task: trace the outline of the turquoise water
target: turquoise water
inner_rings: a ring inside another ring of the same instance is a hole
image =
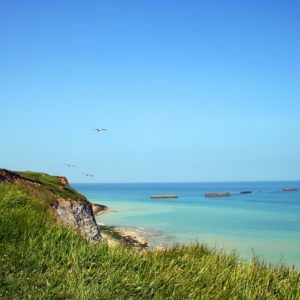
[[[104,204],[110,207],[112,211],[97,218],[98,222],[117,226],[142,228],[148,232],[153,232],[153,242],[160,237],[160,242],[165,245],[172,245],[176,243],[186,243],[198,241],[227,250],[236,249],[241,256],[250,259],[254,254],[268,262],[277,263],[282,262],[300,267],[300,191],[290,192],[282,192],[283,187],[295,187],[300,188],[300,182],[232,182],[230,183],[158,183],[136,184],[74,184],[73,187],[86,196],[91,202]],[[228,192],[235,194],[230,197],[212,198],[203,197],[206,192]],[[150,199],[151,194],[176,194],[180,197],[176,199]],[[240,195],[239,191],[251,190],[253,194]]]

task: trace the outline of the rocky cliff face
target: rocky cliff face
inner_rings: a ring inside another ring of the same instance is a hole
[[[92,206],[86,202],[78,201],[66,200],[62,198],[58,198],[56,201],[52,201],[50,204],[56,213],[59,221],[63,224],[79,229],[79,230],[84,238],[89,241],[98,242],[102,239],[101,235],[93,214]]]
[[[82,195],[77,192],[70,187],[66,178],[62,177],[49,176],[48,174],[27,172],[14,172],[3,169],[0,169],[0,183],[9,183],[17,185],[23,189],[32,197],[40,201],[46,201],[54,213],[58,222],[64,225],[73,227],[78,230],[84,239],[97,243],[102,239],[102,237],[94,217],[92,204]],[[97,208],[101,207],[105,210],[105,206],[94,207]]]

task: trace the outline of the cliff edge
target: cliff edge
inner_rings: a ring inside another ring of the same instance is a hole
[[[98,210],[101,209],[105,210],[106,206],[93,205],[82,195],[76,191],[69,185],[68,181],[65,177],[55,176],[51,176],[45,173],[25,172],[10,171],[5,169],[0,169],[0,183],[6,183],[13,184],[24,190],[27,193],[33,198],[39,201],[45,201],[53,212],[58,222],[64,225],[73,227],[79,231],[83,238],[89,241],[97,243],[102,239],[101,234],[96,222],[93,211],[93,207]]]

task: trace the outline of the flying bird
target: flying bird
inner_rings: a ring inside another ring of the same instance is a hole
[[[70,168],[76,168],[76,165],[71,164],[67,163],[66,166]]]
[[[106,131],[108,130],[104,128],[96,128],[92,130],[96,130],[97,132]]]
[[[82,174],[88,177],[94,177],[94,175],[89,173],[84,173]]]

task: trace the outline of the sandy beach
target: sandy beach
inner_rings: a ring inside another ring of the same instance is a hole
[[[109,225],[105,224],[98,219],[100,218],[96,218],[97,223],[100,228],[102,236],[107,239],[110,244],[113,245],[119,242],[124,242],[124,243],[137,248],[149,248],[159,250],[163,250],[170,247],[177,245],[172,236],[168,236],[159,230],[133,226],[127,226]],[[118,211],[111,210],[109,207],[103,206],[101,207],[106,207],[99,212],[94,216],[98,217],[108,213],[118,213]],[[98,204],[92,204],[94,209],[94,205]]]

